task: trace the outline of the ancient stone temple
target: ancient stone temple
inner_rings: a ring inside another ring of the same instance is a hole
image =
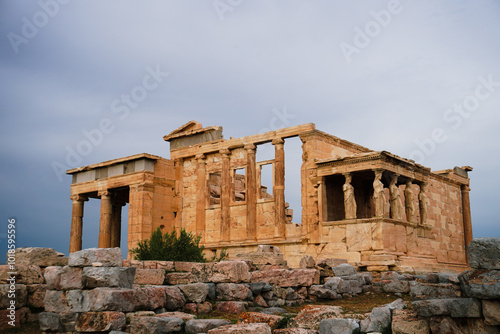
[[[260,243],[278,246],[291,267],[297,266],[302,256],[309,253],[317,260],[324,258],[343,258],[362,269],[375,270],[460,271],[467,267],[466,248],[472,237],[469,192],[468,166],[433,172],[428,168],[385,151],[375,151],[317,130],[314,124],[306,124],[239,138],[224,139],[220,126],[203,127],[199,122],[191,121],[164,137],[170,144],[170,159],[144,153],[69,170],[68,174],[72,175],[71,196],[73,202],[70,253],[81,249],[84,202],[90,198],[101,199],[101,211],[98,247],[120,247],[121,215],[122,207],[129,202],[128,227],[128,248],[135,247],[139,241],[148,238],[158,226],[164,231],[183,228],[202,236],[202,244],[211,252],[228,246],[230,257],[255,250]],[[288,138],[299,137],[302,142],[301,183],[301,222],[293,222],[292,214],[285,197],[285,148]],[[265,143],[273,143],[274,159],[257,162],[256,152]],[[263,184],[261,175],[264,170],[272,170],[272,184]]]

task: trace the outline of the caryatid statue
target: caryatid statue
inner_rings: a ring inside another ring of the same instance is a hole
[[[407,178],[404,192],[405,198],[405,209],[407,220],[408,222],[412,222],[414,218],[415,210],[413,199],[413,193],[411,189],[412,185],[412,180]]]
[[[426,222],[429,203],[429,200],[426,193],[427,191],[427,182],[426,184],[425,182],[420,184],[420,191],[418,196],[419,200],[420,218],[420,222],[421,224],[425,224]]]
[[[398,174],[392,174],[391,179],[391,181],[389,186],[390,198],[391,218],[401,220],[403,216],[403,207],[400,196],[399,187],[397,186]]]
[[[354,187],[351,185],[351,181],[352,177],[350,173],[346,173],[344,174],[346,181],[345,179],[345,184],[343,186],[344,197],[345,215],[345,219],[356,219],[356,212],[357,208],[356,203],[354,191]]]
[[[381,170],[374,170],[375,176],[375,178],[373,184],[373,189],[374,191],[373,196],[375,212],[375,217],[381,217],[384,215],[386,199],[384,190],[384,186],[381,180],[382,175],[383,171]]]

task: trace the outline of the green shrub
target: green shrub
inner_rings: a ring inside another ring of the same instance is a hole
[[[197,262],[207,262],[203,254],[204,246],[200,246],[199,244],[201,237],[188,232],[182,227],[178,236],[175,229],[162,235],[161,229],[157,227],[157,230],[152,233],[151,238],[139,242],[138,247],[130,250],[130,253],[134,255],[136,259],[141,260],[174,261]]]

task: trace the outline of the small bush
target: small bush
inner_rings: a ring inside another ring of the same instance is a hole
[[[157,227],[157,230],[152,233],[151,238],[139,242],[138,247],[130,250],[130,253],[134,255],[136,259],[141,260],[173,261],[196,262],[207,262],[203,254],[204,246],[200,246],[199,244],[201,237],[188,232],[182,227],[178,236],[175,229],[162,235],[161,229]]]

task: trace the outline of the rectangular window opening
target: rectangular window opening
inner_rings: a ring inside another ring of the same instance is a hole
[[[221,172],[212,172],[208,174],[208,183],[207,181],[208,187],[208,205],[220,205],[221,201]]]
[[[258,170],[260,175],[259,186],[260,186],[259,197],[261,199],[269,199],[273,198],[273,163],[269,163],[260,165]]]
[[[244,202],[246,199],[246,179],[245,168],[237,168],[239,169],[234,169],[232,174],[233,184],[233,201],[236,202]]]

